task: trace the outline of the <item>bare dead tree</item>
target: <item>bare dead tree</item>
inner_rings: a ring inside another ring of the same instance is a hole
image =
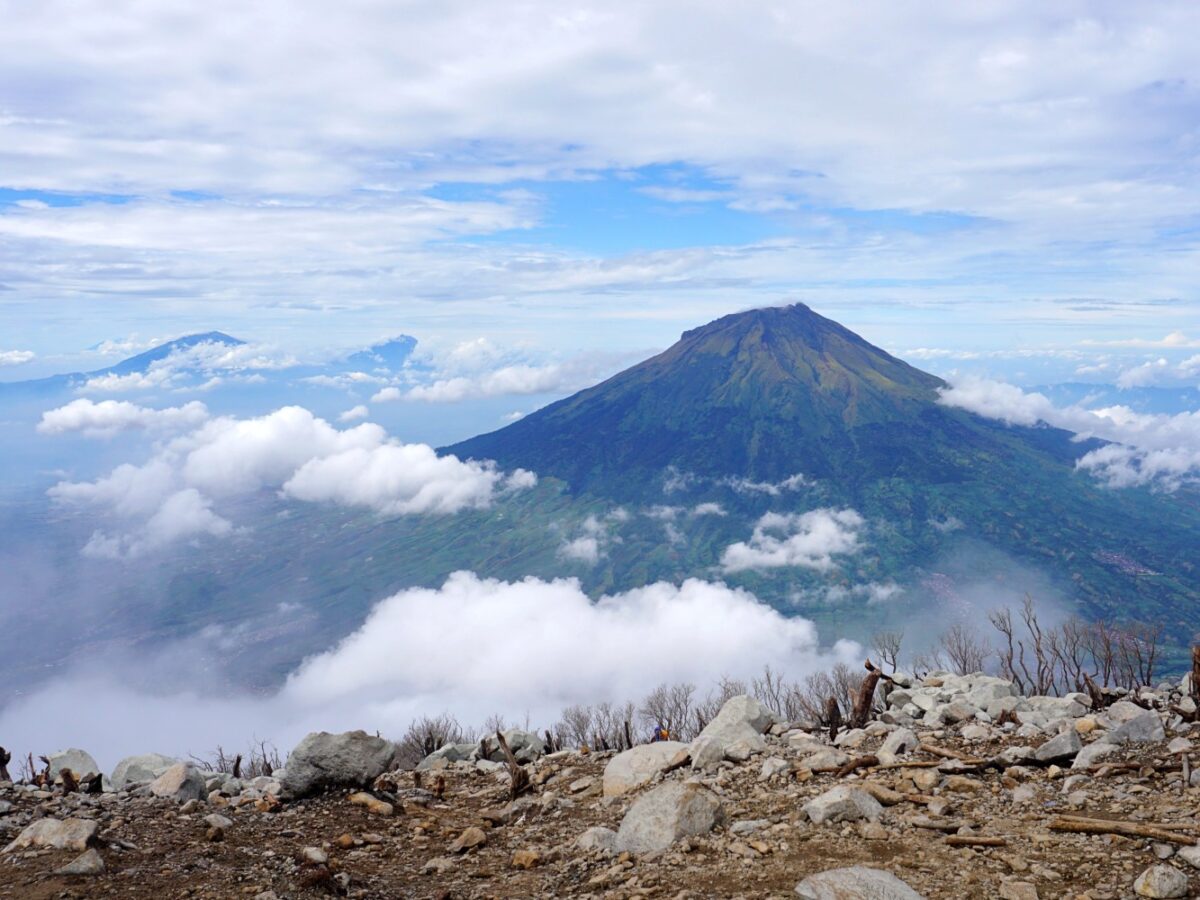
[[[648,730],[666,728],[672,737],[683,737],[690,723],[695,685],[688,683],[681,683],[670,685],[664,683],[657,687],[643,699],[637,710],[637,716],[641,724]]]
[[[974,630],[961,623],[956,623],[940,635],[939,645],[946,654],[954,671],[961,676],[981,671],[991,650],[986,643],[978,637]]]
[[[901,648],[904,635],[902,631],[880,631],[872,635],[871,640],[872,648],[882,664],[894,672],[898,670]]]
[[[242,754],[237,754],[233,762],[232,769],[232,777],[239,780],[242,776],[241,772]]]
[[[415,767],[421,760],[447,744],[464,742],[465,736],[462,728],[455,717],[447,713],[436,716],[423,716],[411,722],[406,732],[397,743],[398,747],[396,758],[400,767],[406,769]],[[484,729],[486,733],[493,729]]]

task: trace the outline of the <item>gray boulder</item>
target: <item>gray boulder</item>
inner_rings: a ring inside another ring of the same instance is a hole
[[[1147,868],[1134,882],[1134,889],[1137,896],[1151,898],[1184,898],[1188,896],[1189,883],[1186,874],[1170,866],[1161,864]]]
[[[864,790],[846,786],[838,786],[811,800],[803,806],[803,810],[814,824],[819,825],[829,822],[843,822],[863,820],[878,821],[883,811],[881,804],[876,799]]]
[[[693,768],[709,771],[715,767],[713,760],[719,748],[722,758],[729,755],[741,762],[751,754],[765,751],[767,744],[762,736],[775,722],[775,717],[770,711],[755,699],[746,695],[740,695],[729,699],[714,718],[702,731],[693,744],[692,752]]]
[[[1119,744],[1157,742],[1165,739],[1165,730],[1159,714],[1152,710],[1142,710],[1140,714],[1127,719],[1104,736],[1104,740],[1109,743]]]
[[[527,763],[535,761],[545,755],[546,749],[543,739],[530,732],[518,729],[512,729],[501,732],[514,756],[520,763]],[[488,759],[494,762],[507,762],[503,752],[493,734],[489,741],[489,754]]]
[[[149,789],[154,796],[173,800],[181,803],[191,800],[204,800],[207,796],[207,788],[204,776],[190,764],[181,762],[172,766],[150,784]]]
[[[73,748],[52,754],[48,757],[51,779],[56,778],[65,769],[69,769],[77,778],[87,775],[100,773],[99,765],[91,755],[85,751],[77,748]]]
[[[919,740],[913,731],[907,728],[898,728],[889,734],[883,742],[876,754],[882,764],[894,764],[904,755],[916,749],[919,744]]]
[[[689,746],[681,742],[671,741],[662,741],[636,746],[613,757],[605,767],[603,775],[603,796],[608,797],[620,796],[649,782],[682,752],[687,752]]]
[[[50,849],[85,851],[95,839],[98,828],[97,821],[71,818],[64,820],[49,818],[42,818],[28,825],[2,852],[7,854],[16,850],[45,848]]]
[[[421,760],[417,767],[417,771],[427,771],[439,767],[439,761],[443,760],[447,763],[470,761],[475,758],[475,754],[478,749],[478,744],[472,743],[447,743]]]
[[[112,773],[111,779],[113,789],[117,791],[123,790],[129,783],[153,781],[178,762],[175,758],[155,753],[126,757],[118,762]]]
[[[611,856],[616,854],[617,840],[617,833],[611,829],[600,826],[595,826],[587,829],[576,839],[576,848],[584,852],[598,851],[604,855]]]
[[[1079,734],[1073,729],[1063,732],[1050,739],[1037,748],[1034,753],[1034,758],[1041,762],[1047,763],[1064,761],[1075,757],[1083,747]]]
[[[102,874],[107,870],[105,864],[99,853],[94,848],[90,848],[71,862],[57,870],[55,874],[67,876],[94,876]]]
[[[796,893],[805,900],[925,900],[922,896],[897,877],[886,871],[862,866],[853,866],[845,868],[829,870],[805,878],[796,888]]]
[[[717,795],[700,784],[671,781],[656,787],[639,798],[627,812],[620,825],[617,834],[616,848],[618,852],[651,853],[667,849],[676,841],[686,836],[706,834],[724,820],[724,810]]]
[[[1101,739],[1082,748],[1076,756],[1071,769],[1086,769],[1106,757],[1118,752],[1120,748],[1116,745]]]
[[[304,797],[335,787],[367,787],[380,775],[391,767],[396,751],[395,744],[360,730],[338,734],[324,732],[310,733],[293,750],[287,761],[286,774],[281,782],[281,798],[290,799]]]

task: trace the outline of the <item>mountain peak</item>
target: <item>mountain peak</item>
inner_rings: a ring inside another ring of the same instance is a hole
[[[517,465],[562,478],[577,486],[661,471],[670,466],[703,475],[733,475],[775,481],[800,473],[820,477],[879,477],[913,465],[924,466],[922,444],[904,433],[924,416],[949,413],[937,403],[942,380],[914,368],[802,304],[737,312],[686,332],[674,346],[592,388],[551,405],[499,431],[449,448],[460,455],[493,458],[506,467]]]

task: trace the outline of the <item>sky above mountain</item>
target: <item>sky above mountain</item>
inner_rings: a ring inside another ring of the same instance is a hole
[[[667,347],[685,327],[740,309],[802,300],[909,360],[936,371],[976,361],[1037,384],[1039,361],[1056,360],[1056,377],[1195,385],[1200,373],[1198,258],[1200,59],[1194,51],[1200,8],[1191,3],[828,4],[488,3],[47,3],[5,3],[0,45],[0,380],[107,339],[115,345],[216,329],[299,353],[358,347],[402,331],[448,351],[479,339],[532,352],[621,352]]]

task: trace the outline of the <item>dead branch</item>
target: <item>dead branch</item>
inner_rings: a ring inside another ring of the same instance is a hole
[[[868,673],[861,683],[853,708],[850,721],[850,728],[863,728],[870,718],[873,708],[875,691],[883,673],[867,659],[865,665]]]
[[[1152,840],[1186,846],[1194,845],[1196,841],[1194,837],[1151,825],[1127,821],[1095,819],[1082,817],[1062,816],[1052,820],[1048,826],[1051,831],[1090,834],[1113,834],[1129,837],[1147,838]]]
[[[11,760],[11,753],[4,748],[0,746],[0,781],[12,781],[7,765]]]
[[[232,777],[236,779],[241,779],[241,774],[242,754],[238,753],[235,757],[232,767]]]
[[[829,739],[832,743],[836,738],[837,734],[842,724],[842,717],[840,707],[836,697],[831,696],[826,700],[825,714],[825,718],[828,724],[829,732]]]
[[[949,835],[942,840],[946,845],[965,847],[973,846],[990,847],[1003,847],[1008,845],[1004,837],[975,835]]]
[[[103,775],[99,773],[93,773],[80,780],[79,784],[82,792],[91,795],[97,795],[103,793]]]
[[[497,730],[496,737],[507,762],[511,779],[510,788],[510,799],[515,800],[523,793],[532,789],[532,785],[527,770],[518,763],[502,733]]]
[[[1191,698],[1196,704],[1198,709],[1200,709],[1200,644],[1195,644],[1192,649],[1192,667],[1189,688],[1189,694]]]
[[[843,765],[837,768],[834,774],[835,778],[841,778],[859,769],[873,767],[879,765],[879,760],[877,756],[873,755],[866,755],[861,757],[853,758]]]

